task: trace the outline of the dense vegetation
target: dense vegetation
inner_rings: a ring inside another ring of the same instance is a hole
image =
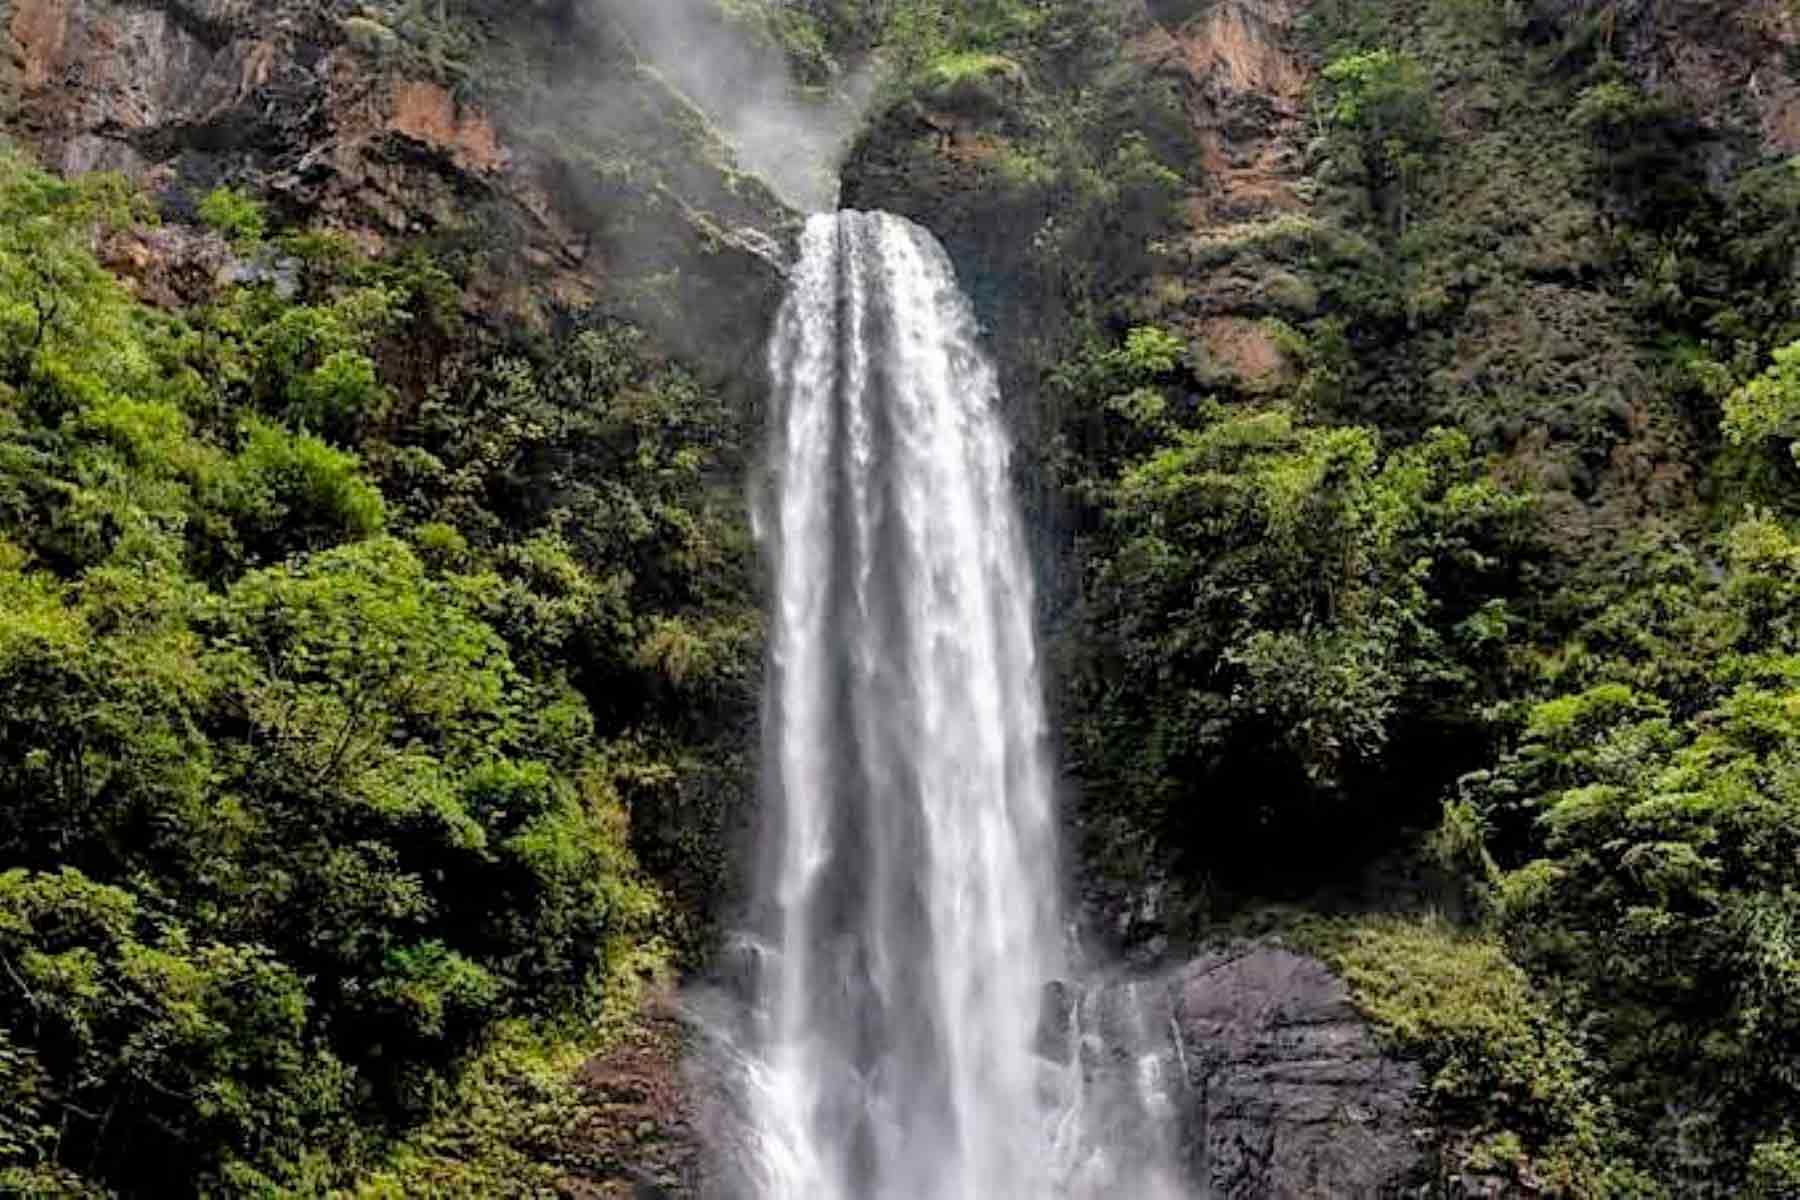
[[[678,793],[704,808],[695,744],[733,745],[752,691],[759,622],[748,600],[748,540],[737,504],[739,421],[684,373],[648,355],[637,331],[604,319],[508,346],[462,322],[453,279],[423,255],[371,263],[336,236],[298,232],[265,243],[263,214],[247,196],[214,192],[200,208],[256,270],[180,317],[143,307],[93,257],[94,233],[147,218],[124,186],[102,177],[63,183],[9,155],[0,160],[0,317],[7,359],[0,411],[0,957],[0,1188],[30,1192],[116,1187],[136,1194],[316,1192],[347,1185],[391,1153],[395,1138],[495,1067],[475,1057],[518,1044],[523,1022],[593,1028],[694,932],[672,920],[632,854],[627,805],[650,827],[636,844],[667,870],[685,851],[654,815]],[[742,770],[720,751],[713,769],[728,779]]]
[[[944,234],[995,328],[1046,538],[1066,764],[1082,791],[1076,826],[1085,893],[1103,930],[1148,955],[1234,929],[1282,929],[1340,964],[1367,1014],[1430,1071],[1442,1168],[1558,1195],[1792,1195],[1800,1185],[1794,1062],[1800,1061],[1800,820],[1793,775],[1800,382],[1793,271],[1800,244],[1800,177],[1791,161],[1763,158],[1739,111],[1697,113],[1676,90],[1648,91],[1631,56],[1757,22],[1697,6],[1328,0],[1310,6],[1291,50],[1313,64],[1301,149],[1310,204],[1235,224],[1190,224],[1175,198],[1203,174],[1169,129],[1168,80],[1134,60],[1127,31],[1096,34],[1094,60],[1068,57],[1021,11],[969,6],[959,44],[928,62],[851,158],[851,195],[923,218]],[[1260,333],[1280,365],[1254,377],[1212,357],[1200,331],[1221,311]],[[1108,194],[1087,223],[1083,179],[1141,180],[1140,204]],[[1210,5],[1152,4],[1170,29]],[[1143,172],[1104,162],[1111,149],[1141,154]]]
[[[1343,2],[1315,5],[1307,35],[1318,62],[1309,171],[1320,187],[1311,212],[1229,232],[1181,270],[1293,281],[1250,307],[1287,362],[1272,380],[1235,379],[1180,336],[1179,306],[1097,290],[1089,322],[1041,372],[1064,427],[1045,455],[1076,505],[1066,660],[1069,762],[1088,794],[1081,828],[1097,891],[1162,897],[1117,928],[1128,939],[1201,937],[1273,900],[1352,910],[1444,907],[1460,918],[1360,916],[1295,932],[1342,964],[1367,1012],[1431,1070],[1447,1170],[1491,1174],[1558,1195],[1790,1195],[1800,1184],[1794,1125],[1800,968],[1800,818],[1794,787],[1795,422],[1793,261],[1800,234],[1800,174],[1734,144],[1728,181],[1703,178],[1704,132],[1677,95],[1642,92],[1611,48],[1611,6]]]

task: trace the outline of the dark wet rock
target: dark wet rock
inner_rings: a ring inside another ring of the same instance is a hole
[[[1044,985],[1034,1049],[1039,1056],[1049,1061],[1066,1066],[1072,1061],[1073,1050],[1072,1033],[1078,994],[1075,988],[1061,980]]]
[[[1370,1027],[1351,1006],[1346,986],[1322,962],[1277,946],[1260,944],[1207,953],[1159,980],[1109,984],[1084,1000],[1084,1008],[1097,1014],[1088,1048],[1090,1070],[1104,1075],[1110,1064],[1160,1052],[1182,1170],[1195,1195],[1214,1200],[1346,1200],[1419,1194],[1427,1172],[1427,1150],[1416,1103],[1421,1078],[1416,1067],[1383,1052]]]
[[[554,1156],[565,1171],[558,1194],[577,1200],[672,1198],[702,1194],[705,1174],[695,1092],[681,1066],[691,1038],[672,993],[654,989],[646,998],[639,1018],[615,1045],[583,1066],[576,1081],[582,1095],[579,1121],[563,1133]]]

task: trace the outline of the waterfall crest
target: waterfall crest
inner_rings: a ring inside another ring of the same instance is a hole
[[[1010,448],[996,410],[997,382],[946,254],[928,232],[895,216],[849,212],[812,218],[773,339],[770,486],[757,518],[775,581],[764,715],[762,854],[750,937],[761,950],[740,1061],[742,1126],[728,1153],[732,1192],[772,1200],[1038,1200],[1048,1196],[1175,1195],[1153,1164],[1163,1146],[1095,1144],[1093,1128],[1155,1128],[1154,1105],[1134,1096],[1142,1121],[1094,1118],[1087,1099],[1117,1071],[1095,1070],[1067,980],[1052,776],[1040,684],[1031,571],[1009,479]]]

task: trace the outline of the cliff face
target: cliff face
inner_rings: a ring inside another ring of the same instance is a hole
[[[1793,8],[1777,0],[1750,0],[1740,4],[1718,5],[1666,0],[1627,0],[1605,4],[1584,0],[1540,0],[1531,7],[1531,19],[1544,37],[1578,27],[1629,66],[1630,73],[1647,89],[1674,95],[1690,103],[1698,121],[1716,136],[1735,141],[1749,155],[1800,153],[1800,87],[1789,68],[1789,58],[1800,45],[1800,27]]]
[[[1245,944],[1203,954],[1162,979],[1098,988],[1081,1002],[1094,1028],[1084,1054],[1091,1088],[1103,1090],[1112,1072],[1144,1071],[1143,1046],[1132,1054],[1117,1031],[1136,1027],[1167,1031],[1150,1049],[1161,1079],[1169,1080],[1181,1169],[1194,1194],[1224,1200],[1284,1200],[1308,1197],[1370,1197],[1418,1194],[1425,1181],[1428,1132],[1415,1102],[1421,1073],[1385,1052],[1351,1004],[1347,988],[1322,963],[1278,946]]]
[[[465,300],[472,312],[533,318],[598,302],[656,325],[676,352],[695,357],[719,377],[729,376],[755,355],[779,288],[782,235],[792,218],[765,189],[734,173],[728,155],[685,105],[593,27],[568,33],[569,52],[588,51],[590,71],[545,103],[573,109],[626,95],[679,170],[643,171],[623,187],[591,164],[617,146],[565,123],[549,131],[527,105],[497,115],[427,69],[392,49],[393,34],[349,5],[221,0],[18,0],[5,19],[0,76],[0,127],[61,172],[118,171],[147,189],[170,222],[191,221],[197,201],[221,183],[242,187],[268,199],[291,219],[346,231],[375,254],[423,241],[475,240],[489,249]],[[145,244],[152,260],[174,251],[175,241],[164,236]],[[556,18],[529,8],[517,15],[525,29]],[[644,283],[651,274],[669,277],[657,289]]]
[[[1159,254],[1126,285],[1138,292],[1133,303],[1114,295],[1112,309],[1171,324],[1198,343],[1227,380],[1247,390],[1282,381],[1295,364],[1272,343],[1262,318],[1302,321],[1320,315],[1318,259],[1361,252],[1325,236],[1331,164],[1321,161],[1324,121],[1314,106],[1326,28],[1348,43],[1372,47],[1406,40],[1405,30],[1429,19],[1430,6],[1403,3],[1378,19],[1340,17],[1355,6],[1306,0],[1218,0],[1208,3],[1122,4],[1114,20],[1126,33],[1103,74],[1095,68],[1085,83],[1101,91],[1122,86],[1139,97],[1172,95],[1181,127],[1138,125],[1167,142],[1167,161],[1185,157],[1187,181]],[[1520,6],[1469,5],[1461,51],[1481,27],[1502,21],[1510,44],[1546,63],[1553,87],[1568,87],[1580,62],[1608,55],[1634,85],[1681,110],[1695,154],[1720,189],[1749,164],[1800,151],[1800,87],[1787,67],[1800,35],[1792,10],[1777,0],[1723,6],[1655,0],[1540,0]],[[1020,211],[999,167],[1043,130],[1042,100],[1058,83],[1023,73],[988,103],[958,106],[926,92],[883,115],[858,145],[845,174],[849,201],[907,213],[945,236],[995,320],[997,342],[1017,388],[1036,390],[1039,370],[1056,355],[1054,329],[1067,308],[1067,288],[1031,296],[1019,282],[1025,242],[1044,233],[1035,210]],[[1456,34],[1431,35],[1451,39],[1437,87],[1449,150],[1522,134],[1488,82],[1455,76]],[[1552,175],[1535,184],[1544,226],[1519,237],[1543,242],[1545,259],[1530,267],[1545,283],[1559,273],[1548,248],[1566,237],[1567,222],[1599,218],[1566,210],[1577,181]],[[1668,448],[1639,446],[1626,454],[1638,493],[1661,486],[1653,459]],[[1314,241],[1314,263],[1270,252],[1274,242]],[[1535,306],[1544,320],[1581,299],[1565,292]],[[1093,241],[1085,248],[1097,258],[1118,251]],[[1474,177],[1450,184],[1473,192],[1483,181]],[[1650,415],[1632,417],[1643,433]]]
[[[1233,0],[1208,7],[1186,24],[1157,25],[1132,45],[1133,56],[1179,89],[1199,164],[1198,178],[1183,207],[1184,224],[1200,258],[1209,244],[1227,244],[1267,221],[1308,212],[1312,190],[1306,174],[1307,106],[1316,71],[1293,29],[1306,7],[1300,0]],[[1182,326],[1227,371],[1249,384],[1277,380],[1288,370],[1284,358],[1255,318],[1258,297],[1271,285],[1265,274],[1211,273],[1178,260],[1165,267],[1160,285],[1172,292],[1191,292]]]

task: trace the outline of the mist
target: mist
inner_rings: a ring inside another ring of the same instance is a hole
[[[619,23],[638,57],[699,107],[735,154],[740,168],[761,178],[783,202],[806,213],[835,210],[839,191],[838,170],[874,91],[874,70],[866,67],[834,79],[828,88],[805,89],[794,80],[788,58],[776,47],[760,43],[724,19],[715,0],[602,0],[602,7]]]

